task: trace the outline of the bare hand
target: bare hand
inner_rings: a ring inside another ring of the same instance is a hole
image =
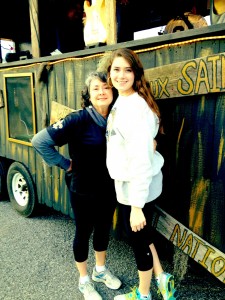
[[[157,147],[157,142],[154,138],[153,142],[153,146],[154,152],[156,151]]]
[[[141,208],[135,207],[132,206],[130,216],[130,223],[132,231],[136,232],[141,230],[142,229],[143,229],[146,224],[146,219],[143,212]]]
[[[70,158],[70,167],[65,171],[70,172],[72,169],[72,160]]]

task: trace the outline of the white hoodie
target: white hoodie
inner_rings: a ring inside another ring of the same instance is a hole
[[[110,175],[115,181],[115,185],[117,196],[117,201],[123,204],[142,208],[147,203],[157,198],[162,193],[162,174],[161,169],[164,163],[164,160],[160,153],[154,150],[153,140],[157,134],[159,127],[159,121],[157,115],[150,109],[145,100],[136,93],[129,96],[119,96],[108,117],[107,132],[107,165]]]

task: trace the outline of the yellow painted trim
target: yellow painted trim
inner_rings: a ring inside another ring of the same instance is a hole
[[[32,110],[32,118],[33,130],[33,134],[37,133],[36,132],[36,123],[35,106],[34,87],[34,83],[33,74],[32,72],[29,72],[25,73],[7,74],[3,74],[4,95],[5,102],[5,106],[6,110],[5,109],[6,117],[6,134],[8,141],[29,146],[32,146],[31,142],[26,142],[18,139],[12,138],[9,135],[9,127],[8,108],[7,92],[7,88],[6,84],[7,78],[24,77],[28,77],[30,80],[30,86]]]

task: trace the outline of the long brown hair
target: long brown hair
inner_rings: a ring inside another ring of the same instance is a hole
[[[125,59],[130,65],[134,73],[135,79],[134,77],[133,89],[146,101],[148,105],[152,110],[159,118],[160,120],[160,112],[158,107],[152,94],[150,89],[149,84],[146,80],[144,74],[144,69],[142,64],[138,56],[135,52],[131,50],[126,48],[121,48],[123,49],[118,49],[112,52],[109,60],[109,64],[107,72],[108,72],[108,78],[110,81],[110,73],[111,67],[113,62],[116,57],[121,57]]]

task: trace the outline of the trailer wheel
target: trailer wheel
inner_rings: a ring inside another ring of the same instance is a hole
[[[34,212],[37,204],[36,200],[36,196],[35,187],[31,176],[27,168],[22,164],[17,162],[13,162],[9,168],[7,175],[7,185],[9,197],[13,207],[18,212],[22,215],[26,217],[31,216]]]

